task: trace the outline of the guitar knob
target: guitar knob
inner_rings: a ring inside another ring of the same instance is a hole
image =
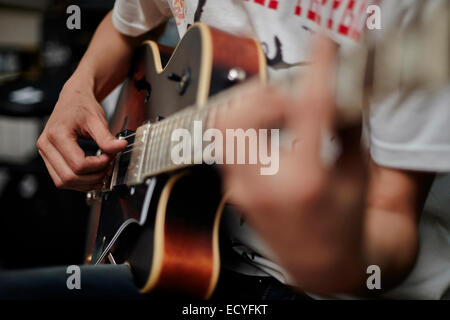
[[[95,191],[91,191],[86,194],[86,201],[89,207],[90,206],[97,200],[100,199],[101,195],[101,192],[96,190]]]
[[[243,81],[246,80],[247,76],[245,71],[243,69],[239,68],[233,68],[229,70],[227,77],[228,80],[233,83],[238,83]]]
[[[182,80],[182,77],[174,73],[169,73],[168,77],[167,78],[172,81],[179,82]]]
[[[181,76],[174,73],[169,73],[167,77],[170,81],[178,82],[178,94],[183,95],[189,85],[191,78],[191,74],[190,69],[191,68],[187,67]]]
[[[94,196],[92,190],[90,193],[89,191],[86,195],[86,201],[88,206],[91,206],[93,204],[94,200]]]
[[[151,85],[146,81],[145,77],[141,78],[143,79],[135,79],[134,82],[135,88],[136,88],[138,92],[142,90],[145,91],[145,95],[144,102],[146,105],[151,95],[152,89]]]

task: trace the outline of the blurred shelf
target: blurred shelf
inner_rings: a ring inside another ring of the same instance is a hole
[[[47,7],[50,2],[50,0],[0,0],[0,6],[5,6],[15,8],[28,9],[39,10],[43,10]]]

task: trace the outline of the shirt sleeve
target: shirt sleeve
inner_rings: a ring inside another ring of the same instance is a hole
[[[372,105],[365,119],[367,137],[369,138],[371,158],[378,164],[389,167],[421,171],[444,172],[450,172],[450,85],[437,92],[417,91],[405,97],[399,93],[391,95],[380,103]]]
[[[364,140],[369,143],[371,157],[379,165],[393,168],[420,171],[443,172],[450,172],[450,85],[446,85],[439,90],[430,91],[417,89],[413,92],[403,93],[399,91],[388,96],[383,99],[372,104],[369,110],[365,112],[364,126]],[[379,37],[385,36],[384,30],[389,30],[389,26],[394,25],[401,28],[413,14],[417,8],[421,9],[424,16],[434,11],[437,7],[449,0],[431,0],[423,3],[421,8],[422,1],[417,0],[409,1],[383,1],[382,12],[386,29],[376,32]]]
[[[165,21],[172,15],[167,1],[161,0],[116,0],[114,5],[112,17],[113,24],[118,31],[129,36],[138,36],[156,27]]]

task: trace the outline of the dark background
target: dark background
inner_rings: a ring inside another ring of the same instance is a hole
[[[1,0],[0,7],[0,96],[0,268],[7,269],[28,268],[42,266],[82,263],[89,212],[85,199],[85,194],[71,191],[56,190],[43,164],[35,149],[21,150],[26,145],[33,146],[57,100],[60,89],[76,66],[86,48],[95,28],[107,12],[112,8],[114,1],[99,1]],[[69,30],[66,26],[66,7],[75,3],[81,7],[81,30]],[[21,103],[13,101],[11,93],[23,88],[28,88],[40,93],[39,101]],[[27,129],[27,124],[32,128],[24,130],[15,130],[22,126]]]
[[[83,260],[89,215],[84,193],[60,190],[55,188],[35,147],[36,141],[57,100],[61,88],[78,64],[99,22],[114,5],[114,0],[86,0],[82,1],[46,0],[0,0],[0,270],[28,268],[43,266],[73,264],[81,264]],[[77,4],[81,9],[81,30],[69,30],[66,26],[66,20],[71,15],[66,13],[67,6]],[[170,38],[174,38],[173,29]]]

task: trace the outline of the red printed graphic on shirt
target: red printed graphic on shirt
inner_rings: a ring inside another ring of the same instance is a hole
[[[366,10],[368,2],[368,0],[364,0],[360,1],[360,5],[358,8],[356,5],[357,0],[349,0],[348,4],[345,10],[338,28],[338,33],[345,36],[349,36],[356,40],[359,40],[363,22],[361,21],[365,15]]]
[[[173,15],[175,18],[177,25],[179,25],[183,23],[185,19],[186,13],[186,9],[185,5],[184,0],[173,0]]]
[[[331,31],[337,36],[351,38],[356,41],[359,41],[367,17],[365,12],[370,1],[376,4],[382,0],[296,0],[292,1],[270,0],[240,0],[255,8],[260,8],[268,14],[275,14],[282,11],[292,15],[294,19],[298,19],[299,27],[313,34],[318,29],[313,26],[321,26]],[[262,43],[266,56],[267,64],[275,69],[285,69],[297,65],[298,63],[287,62],[284,53],[284,46],[282,42],[282,38],[278,33],[271,36],[267,35]],[[188,28],[191,23],[201,21],[205,10],[208,11],[208,6],[215,3],[214,1],[200,0],[195,1],[196,5],[192,21],[187,22],[186,20],[191,18],[186,17],[186,8],[185,4],[192,0],[173,0],[173,11],[178,25],[186,23]],[[264,15],[264,12],[258,12],[259,15]]]
[[[277,0],[253,0],[253,2],[259,4],[263,6],[267,6],[267,8],[275,10],[279,9],[278,8],[279,1]],[[246,1],[252,1],[250,0],[243,0]]]
[[[333,30],[338,34],[343,36],[350,37],[357,41],[359,40],[366,16],[366,9],[370,0],[297,0],[289,3],[292,7],[292,14],[314,22],[318,25],[322,25],[323,14],[329,14],[326,18],[325,25],[329,30]],[[246,2],[252,2],[265,8],[277,11],[284,3],[274,0],[242,0]],[[375,1],[377,4],[379,1]],[[305,28],[308,30],[311,28]]]
[[[317,22],[319,25],[321,22],[321,9],[323,5],[327,3],[327,0],[311,0],[310,3],[309,9],[307,14],[307,18],[310,20]]]

